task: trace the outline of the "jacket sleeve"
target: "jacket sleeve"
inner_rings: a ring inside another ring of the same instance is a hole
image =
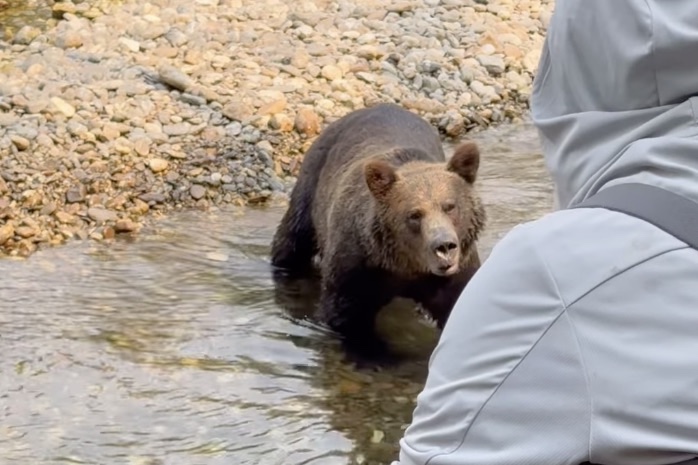
[[[514,228],[496,247],[459,298],[430,360],[428,379],[418,398],[412,421],[400,443],[400,459],[391,465],[445,465],[578,464],[587,460],[589,449],[590,411],[586,379],[574,332],[554,280],[529,232],[534,223]]]

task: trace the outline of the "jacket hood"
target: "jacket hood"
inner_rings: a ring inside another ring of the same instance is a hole
[[[556,204],[559,208],[569,207],[592,195],[605,186],[626,182],[642,182],[663,187],[698,201],[698,125],[696,121],[698,94],[698,0],[673,0],[669,2],[658,0],[558,0],[548,29],[533,87],[531,109],[533,121],[539,132],[547,167],[555,184]]]

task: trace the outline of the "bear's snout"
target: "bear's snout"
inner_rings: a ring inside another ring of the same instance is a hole
[[[437,275],[447,276],[455,273],[458,269],[460,255],[460,251],[458,243],[458,239],[454,231],[445,229],[441,229],[434,232],[429,245],[432,259],[430,268],[432,272]]]

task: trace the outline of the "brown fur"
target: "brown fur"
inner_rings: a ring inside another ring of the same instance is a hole
[[[373,325],[376,313],[396,296],[411,298],[420,303],[436,320],[442,329],[455,301],[480,264],[476,242],[485,224],[486,214],[474,186],[479,166],[479,149],[472,141],[461,144],[447,163],[437,131],[417,115],[390,104],[382,104],[353,112],[328,126],[311,147],[302,165],[297,184],[292,191],[290,204],[276,232],[272,246],[272,264],[288,272],[304,272],[311,268],[314,255],[318,256],[322,284],[319,315],[324,322],[344,336],[345,340],[366,348],[376,343]],[[447,276],[434,274],[435,267],[445,261],[458,271]],[[442,243],[450,245],[448,260],[434,253],[434,244]]]

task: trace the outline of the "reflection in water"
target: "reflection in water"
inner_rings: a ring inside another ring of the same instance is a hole
[[[56,26],[57,22],[52,13],[52,6],[56,0],[0,0],[0,37],[9,40],[24,26],[31,26],[46,31]],[[78,16],[84,15],[89,18],[100,17],[100,10],[117,4],[120,0],[80,0],[74,2]]]
[[[167,464],[196,464],[343,465],[352,463],[385,464],[394,458],[404,426],[410,421],[416,395],[423,385],[429,354],[439,334],[406,305],[396,305],[379,317],[379,327],[405,357],[400,365],[379,371],[357,370],[345,361],[337,340],[302,319],[313,299],[296,298],[296,309],[277,303],[268,262],[269,242],[284,207],[244,211],[178,214],[161,223],[156,233],[107,245],[76,243],[38,253],[28,261],[0,260],[0,413],[0,463]],[[490,221],[481,248],[485,260],[492,245],[514,224],[537,217],[551,208],[551,193],[531,128],[505,128],[478,135],[483,151],[480,186],[489,211]]]
[[[27,25],[43,29],[54,22],[51,18],[51,2],[39,0],[0,0],[0,24],[2,27],[0,30],[0,39],[6,32],[12,32],[12,35],[16,34],[18,30]]]

